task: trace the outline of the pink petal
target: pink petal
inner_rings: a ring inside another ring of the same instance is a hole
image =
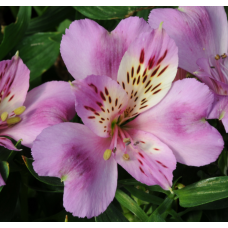
[[[74,21],[66,31],[66,35],[63,36],[60,48],[61,54],[68,70],[75,79],[82,79],[91,74],[98,75],[106,75],[116,80],[120,62],[125,52],[130,44],[140,33],[151,30],[150,26],[144,20],[137,17],[129,17],[129,18],[122,20],[113,32],[109,32],[92,20],[87,19]]]
[[[184,79],[175,82],[169,92],[163,100],[153,108],[142,114],[126,126],[131,128],[138,129],[152,133],[171,148],[178,162],[188,165],[199,166],[205,165],[215,161],[221,152],[224,144],[223,139],[219,132],[205,121],[205,119],[208,115],[211,109],[214,97],[207,86],[194,79]]]
[[[184,69],[192,73],[198,69],[195,61],[199,58],[207,58],[211,55],[222,54],[227,52],[227,42],[228,38],[227,33],[227,19],[224,7],[197,7],[180,7],[177,9],[158,9],[152,10],[149,16],[149,23],[152,28],[158,28],[160,22],[163,21],[164,28],[170,36],[170,37],[174,39],[178,47],[179,53],[179,60],[180,58],[179,66]]]
[[[227,133],[228,133],[228,96],[225,96],[215,95],[215,100],[211,111],[209,115],[208,119],[218,119],[222,120],[222,122],[224,126]]]
[[[17,149],[10,139],[7,138],[3,136],[0,136],[0,146],[2,146],[8,149],[9,150],[20,151],[20,149]],[[10,154],[10,151],[9,152]]]
[[[105,211],[108,206],[114,198],[117,185],[117,165],[113,157],[105,161],[103,158],[104,151],[109,148],[111,139],[101,138],[88,129],[85,125],[73,123],[62,123],[45,129],[36,139],[32,148],[32,153],[34,160],[33,166],[35,171],[42,176],[53,176],[61,178],[64,182],[64,194],[63,198],[65,210],[73,213],[74,216],[83,217],[87,216],[89,218],[96,216]]]
[[[1,134],[6,134],[8,135],[17,141],[22,138],[23,139],[22,144],[26,146],[31,147],[33,142],[37,136],[45,128],[52,125],[63,122],[71,120],[75,115],[74,102],[74,96],[72,95],[69,83],[60,81],[51,81],[53,82],[48,82],[37,87],[30,91],[27,96],[24,105],[26,109],[24,113],[20,115],[22,121],[13,126],[2,131]]]
[[[127,153],[130,157],[129,160],[124,159],[123,153],[121,148],[117,147],[116,157],[115,158],[118,164],[119,164],[137,180],[148,185],[159,185],[163,188],[168,190],[172,185],[173,171],[176,167],[176,161],[175,157],[170,149],[156,137],[152,134],[146,132],[135,130],[129,130],[128,132],[132,140],[131,144],[127,146]]]
[[[17,108],[23,105],[29,86],[29,77],[30,71],[19,57],[15,55],[16,56],[13,56],[11,60],[5,60],[0,62],[0,115],[4,112],[6,112],[10,113]]]
[[[1,172],[0,175],[0,187],[6,185],[1,175]]]
[[[97,76],[91,75],[82,80],[78,80],[73,82],[72,88],[76,98],[76,109],[77,113],[81,118],[84,124],[90,128],[94,133],[102,137],[109,137],[113,129],[112,128],[111,124],[114,120],[116,122],[118,117],[124,111],[129,100],[126,93],[118,83],[110,78],[105,76]]]
[[[170,88],[177,72],[178,62],[177,48],[174,42],[161,27],[160,28],[151,32],[140,34],[138,38],[130,45],[121,62],[117,79],[118,82],[128,94],[130,101],[127,107],[129,111],[127,115],[128,117],[136,115],[147,110],[158,103],[166,94]]]

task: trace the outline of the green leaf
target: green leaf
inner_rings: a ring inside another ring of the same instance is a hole
[[[99,215],[100,216],[95,217],[95,221],[98,222],[128,222],[128,221],[120,211],[111,203],[106,210],[106,211]]]
[[[147,189],[151,191],[166,193],[164,194],[168,195],[171,193],[168,191],[163,189],[158,185],[148,186],[139,182],[132,178],[133,179],[128,179],[120,180],[118,181],[118,185],[120,185],[127,186],[125,185],[143,186]]]
[[[33,6],[33,7],[38,15],[40,16],[45,12],[48,7],[49,6]]]
[[[212,202],[197,206],[192,208],[192,209],[197,210],[210,210],[221,209],[228,208],[228,198],[223,198],[225,199],[222,199]]]
[[[26,157],[22,155],[22,157],[26,166],[33,176],[40,181],[46,184],[56,186],[63,186],[63,184],[60,180],[59,178],[55,177],[47,177],[39,176],[34,170],[32,164],[33,160]]]
[[[134,214],[142,221],[146,221],[148,220],[148,216],[146,214],[138,205],[134,200],[121,190],[117,189],[115,196],[115,197],[119,203],[125,207]]]
[[[154,204],[159,205],[163,202],[163,199],[159,197],[152,195],[141,190],[139,190],[134,187],[125,186],[124,188],[127,190],[133,195],[139,199],[144,201],[149,202]]]
[[[57,33],[40,33],[27,37],[25,37],[15,49],[19,50],[19,55],[30,70],[30,82],[34,81],[34,80],[53,65],[57,58],[59,54],[60,43],[57,42],[52,39],[52,37],[58,36],[61,34]]]
[[[70,16],[75,13],[75,11],[72,7],[66,6],[50,6],[42,15],[31,20],[29,24],[28,28],[26,32],[26,35],[30,35],[39,32],[43,32],[50,31],[57,26],[64,20],[66,19]]]
[[[74,8],[80,12],[82,14],[92,19],[104,20],[115,19],[120,19],[125,18],[131,16],[136,12],[146,9],[151,9],[154,7],[150,7],[132,6],[74,6]]]
[[[225,148],[220,155],[218,160],[218,164],[219,168],[222,173],[222,174],[227,176],[228,162],[228,150]]]
[[[149,222],[153,222],[156,218],[158,220],[160,219],[159,215],[163,215],[162,214],[169,211],[172,203],[173,201],[174,194],[172,195],[169,196],[171,197],[167,197],[156,209],[151,215],[148,219]]]
[[[7,181],[7,183],[2,190],[0,194],[0,222],[3,222],[10,221],[14,215],[18,198],[20,186],[20,175],[17,173],[10,173],[10,175]]]
[[[128,222],[128,221],[120,211],[111,203],[107,209],[106,212],[110,220],[110,221],[115,222]]]
[[[198,211],[192,211],[188,213],[187,212],[186,218],[187,216],[186,221],[189,222],[200,222],[202,215],[202,211],[200,210]]]
[[[225,177],[217,177],[206,179],[190,185],[179,190],[174,190],[174,191],[177,195],[178,196],[180,201],[180,205],[183,207],[192,207],[211,202],[224,198],[228,197],[228,177],[223,176]]]
[[[20,42],[23,37],[28,26],[31,15],[31,7],[29,6],[21,6],[18,13],[16,22],[12,24],[11,24],[4,29],[4,36],[2,42],[0,46],[0,60],[2,60],[5,56],[7,54]]]
[[[5,182],[6,184],[6,181],[9,175],[9,166],[8,162],[4,161],[0,161],[0,174]],[[4,186],[1,186],[0,188],[0,192],[1,192]]]
[[[150,216],[148,221],[151,222],[167,222],[163,219],[165,218],[161,218],[163,217],[156,211],[154,213],[153,212],[151,216]]]
[[[59,26],[57,30],[57,31],[61,33],[65,33],[65,30],[69,28],[69,27],[72,22],[73,21],[67,19],[63,21],[62,21]]]

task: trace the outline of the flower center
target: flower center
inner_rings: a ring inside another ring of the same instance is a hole
[[[214,58],[213,56],[209,57],[210,74],[217,80],[223,83],[228,84],[228,59],[226,54],[224,52],[224,54],[220,56],[217,54]]]
[[[26,107],[25,106],[21,106],[17,108],[14,111],[9,114],[8,112],[2,112],[1,116],[0,117],[1,117],[0,124],[0,129],[4,129],[12,125],[19,123],[21,120],[21,118],[19,116],[25,111]]]

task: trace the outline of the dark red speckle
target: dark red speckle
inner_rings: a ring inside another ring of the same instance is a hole
[[[103,106],[102,103],[98,102],[96,102],[101,108]]]
[[[165,168],[169,168],[168,167],[164,165],[164,164],[159,161],[156,160],[156,162]]]
[[[108,90],[105,86],[105,93],[108,97],[109,93]]]
[[[145,174],[144,170],[140,167],[139,166],[140,171],[144,174]]]
[[[139,152],[138,152],[141,157],[144,158],[144,156]]]
[[[150,58],[148,62],[148,68],[149,70],[152,69],[152,68],[154,64],[154,60],[155,56],[152,57],[154,58]]]
[[[165,72],[165,71],[168,67],[168,64],[166,67],[162,69],[160,73],[159,73],[157,77],[158,77]]]
[[[14,96],[13,94],[9,100],[10,102],[14,97]]]
[[[141,165],[143,165],[142,161],[139,159],[138,160]]]
[[[140,56],[139,61],[141,64],[144,62],[144,49],[142,49],[141,52]]]
[[[103,100],[106,101],[106,99],[102,91],[100,91],[100,95]]]
[[[94,89],[97,94],[98,92],[98,91],[97,87],[93,84],[92,83],[88,85]]]
[[[167,50],[166,50],[163,55],[162,58],[161,56],[157,63],[157,65],[158,65],[163,61],[167,54]]]
[[[155,75],[159,69],[160,67],[160,65],[152,72],[151,77],[155,76]]]

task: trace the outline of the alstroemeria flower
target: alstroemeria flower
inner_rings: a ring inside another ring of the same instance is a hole
[[[17,141],[22,139],[22,144],[28,147],[31,147],[34,140],[39,133],[45,128],[52,125],[70,120],[75,116],[74,103],[74,98],[71,92],[69,83],[65,82],[50,82],[43,84],[27,93],[29,86],[29,77],[30,71],[22,61],[17,54],[10,60],[5,60],[0,62],[0,145],[10,150],[18,150],[9,139],[4,136],[8,136]],[[0,175],[0,186],[5,184]]]
[[[180,67],[194,74],[203,82],[208,85],[215,94],[215,100],[211,111],[208,117],[210,119],[216,118],[222,120],[227,133],[228,131],[228,60],[227,56],[228,40],[228,31],[227,16],[223,7],[198,7],[180,7],[177,9],[160,9],[152,10],[148,20],[152,28],[158,28],[160,21],[164,21],[164,27],[169,35],[174,39],[179,49],[179,67]]]
[[[213,100],[213,96],[208,87],[192,79],[177,81],[171,89],[171,86],[177,71],[178,62],[176,45],[167,35],[163,29],[159,28],[150,32],[141,33],[129,46],[122,58],[117,75],[110,74],[106,76],[94,75],[87,76],[81,75],[73,75],[77,80],[72,83],[72,88],[76,98],[76,110],[85,125],[73,123],[62,123],[46,129],[37,137],[32,148],[32,153],[34,160],[33,167],[40,176],[53,176],[61,178],[64,183],[64,206],[66,210],[72,212],[74,216],[85,217],[97,216],[105,210],[114,197],[117,185],[117,164],[119,164],[136,179],[148,185],[159,185],[165,189],[170,189],[172,184],[173,172],[176,166],[176,156],[179,161],[193,165],[202,165],[210,163],[217,158],[223,147],[223,141],[221,135],[204,120]],[[90,30],[96,23],[89,20],[73,22],[63,39],[61,46],[66,47],[80,46],[85,38],[89,40]],[[71,72],[82,72],[84,68],[90,68],[89,62],[81,66],[83,60],[79,63],[75,60],[77,55],[81,54],[81,58],[90,59],[82,53],[89,54],[88,50],[82,50],[64,59],[66,65],[71,67]],[[87,34],[86,38],[79,33],[75,33],[72,40],[73,29],[85,23],[90,29],[84,28],[83,34]],[[105,54],[99,55],[96,60],[99,67],[104,67],[103,71],[110,73],[103,62]],[[117,50],[121,51],[122,43],[112,42],[107,50]],[[88,45],[91,50],[92,56],[100,43],[95,46]],[[95,35],[104,31],[96,24]],[[116,52],[111,55],[110,59],[114,59]],[[107,61],[112,70],[112,62]],[[121,21],[122,25],[130,19]],[[107,42],[101,39],[102,44]]]

